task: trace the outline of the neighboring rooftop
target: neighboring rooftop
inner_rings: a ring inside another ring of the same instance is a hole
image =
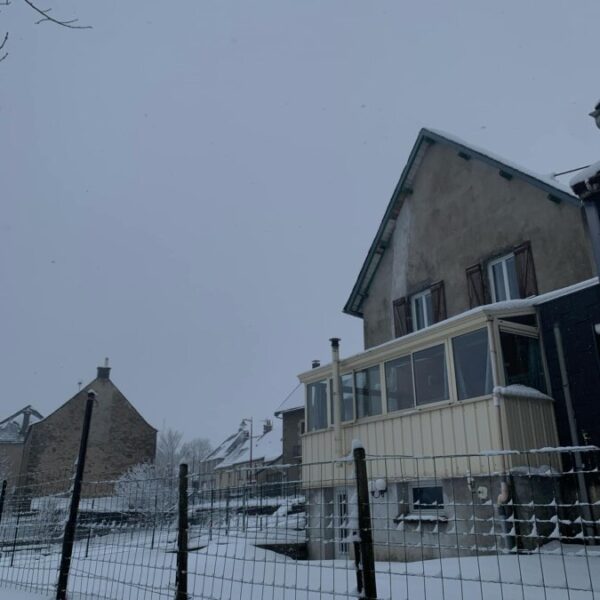
[[[295,388],[280,405],[275,412],[275,416],[280,416],[281,414],[296,410],[303,409],[305,401],[304,394],[304,389],[299,383]]]
[[[254,435],[252,451],[252,461],[260,461],[266,463],[271,463],[282,457],[282,427],[280,419],[275,419],[271,422],[272,428],[262,432],[258,435]],[[219,469],[228,468],[235,465],[249,463],[250,461],[250,450],[249,437],[246,437],[243,444],[237,447],[225,457],[223,461],[215,468]]]
[[[30,405],[28,405],[1,421],[0,422],[0,442],[22,442],[30,426],[34,423],[43,419],[43,416]]]

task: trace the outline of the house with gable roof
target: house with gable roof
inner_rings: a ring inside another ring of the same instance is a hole
[[[339,483],[333,461],[348,454],[354,439],[360,439],[370,455],[451,456],[557,446],[559,441],[551,381],[541,340],[537,300],[548,303],[556,292],[589,280],[595,273],[580,202],[556,179],[539,175],[446,133],[423,128],[419,133],[343,311],[363,320],[365,351],[340,360],[339,398],[333,398],[332,363],[298,375],[305,388],[306,433],[302,437],[302,480],[311,507],[331,506],[331,514],[309,514],[309,530],[317,531],[321,520],[345,514],[349,490]],[[395,503],[406,512],[428,509],[424,497],[438,509],[458,491],[447,482],[458,474],[451,472],[451,460],[423,467],[419,474],[411,473],[417,464],[395,462],[385,473],[390,485],[386,503]],[[472,462],[468,478],[519,465],[517,455]],[[310,556],[331,557],[348,552],[347,542],[324,544],[322,538],[309,547]],[[417,475],[422,484],[407,486],[406,481]],[[391,550],[383,546],[375,551],[388,557]],[[338,402],[340,423],[334,422]],[[387,518],[375,508],[375,518]]]

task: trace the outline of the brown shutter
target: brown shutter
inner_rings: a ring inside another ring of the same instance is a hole
[[[446,307],[444,285],[444,281],[439,281],[431,286],[430,290],[431,294],[433,316],[434,324],[447,318]]]
[[[525,242],[514,249],[515,260],[515,264],[520,296],[524,298],[539,294],[538,293],[537,283],[530,242]]]
[[[479,263],[466,269],[466,274],[468,286],[468,291],[470,306],[472,308],[485,304],[485,290],[482,266]]]
[[[393,312],[395,336],[398,337],[404,336],[412,331],[412,316],[410,302],[405,296],[394,301],[393,302]]]

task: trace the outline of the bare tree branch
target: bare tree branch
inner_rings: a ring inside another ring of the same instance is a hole
[[[1,44],[0,45],[0,62],[4,60],[8,55],[8,52],[4,51],[3,55],[2,53],[3,49],[8,39],[9,34],[7,31]]]
[[[61,26],[73,29],[91,29],[91,26],[87,25],[78,25],[78,19],[64,20],[59,19],[51,17],[48,13],[49,13],[51,9],[44,10],[39,8],[32,0],[22,0],[29,6],[43,17],[35,23],[37,24],[48,21]]]

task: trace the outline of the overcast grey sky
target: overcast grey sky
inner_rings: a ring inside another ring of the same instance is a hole
[[[246,416],[270,416],[314,358],[329,359],[328,337],[342,337],[342,356],[361,350],[362,322],[341,312],[420,126],[443,129],[544,174],[600,159],[600,134],[587,114],[600,95],[598,76],[600,4],[597,0],[412,1],[293,0],[261,1],[47,1],[56,16],[77,16],[93,30],[70,31],[47,24],[34,25],[35,16],[21,0],[0,12],[0,32],[10,29],[9,58],[0,64],[0,311],[1,414],[30,403],[46,415],[76,392],[78,379],[88,383],[105,355],[111,358],[114,382],[155,427],[165,424],[217,443]]]

